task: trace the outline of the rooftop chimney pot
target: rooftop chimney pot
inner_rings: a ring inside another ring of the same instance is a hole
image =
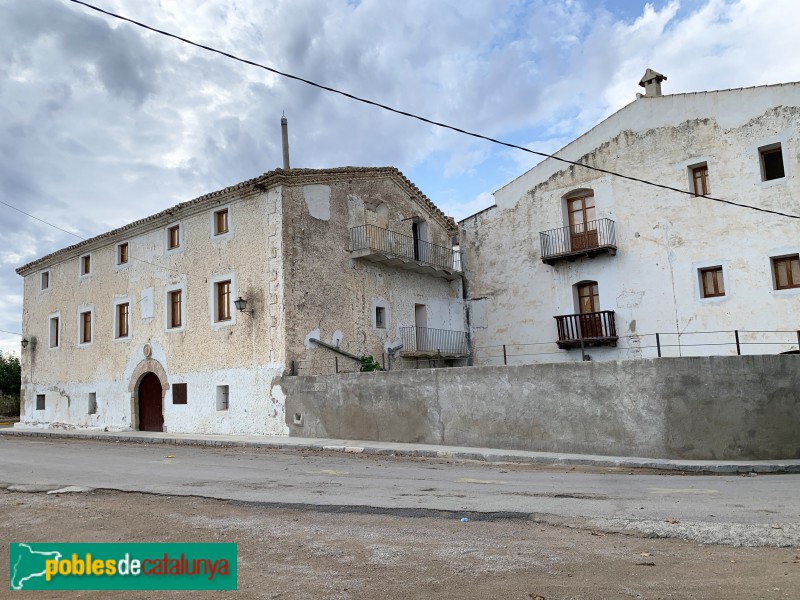
[[[645,97],[654,97],[661,96],[661,82],[667,80],[667,77],[649,68],[648,68],[639,83],[640,86],[645,88]]]

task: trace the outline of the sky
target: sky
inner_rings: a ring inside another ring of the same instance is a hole
[[[474,139],[384,111],[224,58],[99,14],[66,0],[0,0],[0,200],[85,239],[281,166],[280,116],[288,117],[292,167],[396,166],[446,213],[458,220],[493,204],[493,192],[540,161],[536,156]],[[665,94],[800,81],[800,59],[795,46],[800,3],[793,0],[658,0],[649,3],[633,0],[224,0],[93,0],[95,5],[265,65],[435,120],[545,152],[553,152],[635,99],[639,80],[648,66],[666,75]],[[79,240],[0,204],[0,331],[0,351],[19,351],[23,283],[15,268]]]

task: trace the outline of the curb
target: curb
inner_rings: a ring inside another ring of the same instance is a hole
[[[800,474],[800,459],[737,461],[713,461],[602,456],[465,448],[461,450],[451,447],[444,449],[414,448],[399,446],[374,446],[367,443],[351,442],[346,445],[326,443],[322,441],[306,442],[291,442],[193,438],[118,434],[25,429],[0,429],[0,437],[34,437],[54,439],[77,439],[107,442],[178,445],[221,448],[228,447],[281,450],[320,451],[385,456],[473,461],[492,463],[513,463],[551,465],[584,466],[648,469],[679,472],[723,474]]]

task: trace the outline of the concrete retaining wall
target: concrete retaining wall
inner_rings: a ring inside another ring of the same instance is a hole
[[[779,459],[800,458],[800,356],[778,355],[766,356],[670,358],[620,361],[438,369],[308,377],[284,377],[282,383],[286,398],[286,419],[292,435],[300,436],[422,443],[570,453],[692,459]]]

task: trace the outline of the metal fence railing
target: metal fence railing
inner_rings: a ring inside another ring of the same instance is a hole
[[[578,252],[584,252],[606,247],[616,247],[616,241],[615,222],[606,218],[584,223],[540,232],[540,238],[542,259],[546,259]]]
[[[461,271],[461,255],[451,248],[440,246],[406,235],[391,231],[372,225],[364,225],[350,229],[350,235],[351,251],[366,250],[372,250],[456,271]]]
[[[403,346],[400,354],[417,353],[448,355],[469,355],[469,347],[468,334],[464,332],[438,329],[414,327],[400,327],[400,336]]]

